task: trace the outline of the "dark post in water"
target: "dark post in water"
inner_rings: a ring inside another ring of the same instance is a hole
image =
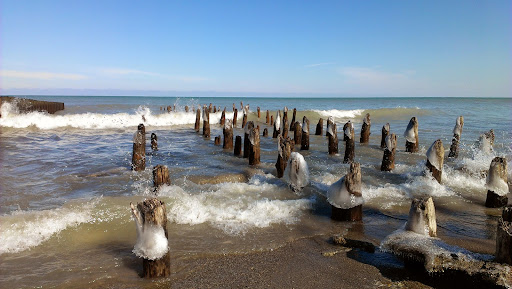
[[[210,138],[210,132],[209,115],[209,111],[205,106],[203,110],[203,137],[206,138]]]
[[[410,121],[404,134],[404,136],[406,139],[406,152],[414,153],[418,151],[419,142],[418,135],[418,123],[416,117],[412,117]]]
[[[139,124],[138,129],[134,136],[133,141],[132,165],[132,170],[137,171],[141,171],[145,170],[145,160],[146,162],[145,153],[145,148],[146,144],[145,135],[145,128],[143,124]]]
[[[354,138],[355,138],[353,125],[349,120],[344,126],[344,132],[345,148],[344,163],[349,163],[353,162],[355,154],[355,142]]]
[[[464,123],[464,121],[463,116],[459,116],[456,121],[456,123],[453,132],[452,145],[451,143],[450,151],[448,157],[453,158],[457,158],[458,156],[458,148],[462,131]]]
[[[442,169],[444,158],[444,149],[441,139],[437,139],[431,146],[426,153],[427,157],[426,165],[429,170],[434,178],[440,183],[442,178]]]
[[[282,130],[282,134],[283,138],[287,138],[288,136],[288,119],[287,115],[288,109],[289,108],[285,107],[283,113],[283,122],[282,120],[283,125]]]
[[[249,165],[256,165],[260,163],[260,144],[259,129],[257,128],[252,127],[249,132]]]
[[[243,154],[243,158],[247,158],[249,157],[250,141],[249,136],[250,132],[254,127],[254,123],[253,121],[249,121],[246,126],[244,130],[244,143]]]
[[[381,171],[390,171],[394,169],[395,167],[395,158],[396,146],[397,138],[395,134],[391,134],[386,137],[385,144],[385,150],[384,148],[383,158],[381,166]]]
[[[266,123],[267,125],[270,124],[270,120],[269,116],[270,114],[268,109],[266,112]]]
[[[334,122],[332,117],[329,117],[327,121],[326,134],[328,138],[328,151],[329,155],[337,154],[338,152],[338,141],[336,124]]]
[[[263,133],[263,137],[268,137],[268,129],[266,128],[264,128]]]
[[[496,262],[502,263],[506,263],[512,266],[512,205],[508,205],[503,209],[502,216],[498,221],[498,225],[496,239]]]
[[[199,132],[200,128],[200,121],[201,115],[201,111],[198,107],[196,114],[195,129],[196,132]]]
[[[302,143],[302,126],[300,122],[298,121],[296,121],[294,127],[294,143],[297,145]]]
[[[302,128],[301,145],[301,150],[309,150],[309,120],[305,115],[303,118]]]
[[[237,123],[237,118],[238,110],[236,108],[234,109],[233,124],[232,122],[233,127],[236,127]]]
[[[242,140],[241,136],[236,136],[235,140],[234,153],[235,156],[240,156],[242,153]]]
[[[277,176],[278,178],[282,178],[287,165],[288,160],[290,157],[294,145],[290,138],[289,137],[285,139],[280,136],[279,134],[278,140],[279,138],[278,154],[277,163],[276,161]]]
[[[386,139],[390,131],[390,127],[389,123],[386,123],[382,128],[382,134],[380,147],[382,148],[386,148],[387,147],[386,143]]]
[[[157,149],[158,151],[158,142],[157,135],[154,133],[152,133],[151,136],[151,146],[152,150],[156,151]]]
[[[228,119],[225,123],[224,125],[223,132],[224,137],[223,146],[224,149],[233,149],[233,133],[232,120]]]
[[[153,168],[153,183],[155,188],[158,188],[163,185],[170,185],[171,183],[170,179],[169,170],[167,166],[163,165],[158,165]]]
[[[370,115],[371,114],[367,113],[363,121],[361,132],[360,143],[364,144],[369,143],[370,132],[371,124]]]
[[[292,119],[290,125],[289,131],[294,131],[295,127],[296,117],[296,111],[297,111],[295,107],[293,110]]]
[[[352,162],[350,165],[350,170],[348,174],[340,181],[341,188],[339,188],[339,194],[348,194],[350,198],[362,198],[361,185],[361,169],[359,163]],[[336,206],[331,203],[332,212],[331,213],[331,217],[333,220],[344,221],[362,221],[362,204],[359,204],[353,207],[347,208],[342,208],[345,206]]]
[[[279,110],[276,115],[276,117],[275,121],[273,125],[274,130],[273,131],[273,138],[277,138],[281,131],[281,114],[280,110]]]
[[[322,135],[323,133],[323,118],[320,118],[317,124],[316,128],[315,135]]]

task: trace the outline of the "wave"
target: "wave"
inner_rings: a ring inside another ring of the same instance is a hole
[[[317,117],[327,118],[331,116],[333,117],[335,121],[341,122],[345,122],[349,120],[353,120],[353,122],[362,122],[363,116],[369,113],[372,120],[407,120],[413,116],[417,116],[428,115],[430,111],[418,108],[413,108],[398,107],[394,108],[365,109],[343,110],[334,109],[328,110],[311,110],[319,116]]]

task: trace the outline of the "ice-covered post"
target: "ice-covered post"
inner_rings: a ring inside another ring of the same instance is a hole
[[[350,165],[350,170],[348,174],[330,186],[328,193],[328,201],[331,205],[332,210],[331,217],[333,220],[344,221],[358,221],[362,220],[362,205],[364,201],[362,196],[361,185],[361,169],[359,163],[352,162]]]
[[[280,109],[276,114],[276,118],[273,126],[274,130],[273,131],[273,138],[277,138],[281,131],[281,114]]]
[[[222,112],[220,120],[220,124],[222,127],[225,123],[225,108]]]
[[[452,143],[450,147],[450,151],[448,157],[455,158],[459,157],[458,156],[458,148],[462,131],[463,125],[464,125],[464,121],[463,116],[459,116],[456,120],[456,123],[454,128],[453,133]]]
[[[249,137],[250,131],[254,128],[254,124],[253,121],[249,121],[246,126],[244,130],[244,143],[243,154],[243,158],[247,158],[249,157],[250,141]]]
[[[249,165],[256,165],[260,163],[260,144],[259,129],[257,128],[252,127],[249,132]]]
[[[151,136],[151,147],[153,151],[158,150],[158,139],[156,134],[154,133],[152,133]]]
[[[442,168],[444,159],[444,155],[445,151],[441,140],[437,139],[431,146],[426,153],[427,157],[426,165],[429,170],[434,178],[440,183],[442,178]]]
[[[338,141],[336,124],[334,122],[332,117],[329,117],[327,121],[326,134],[328,138],[328,151],[329,155],[337,154],[338,152]]]
[[[290,138],[285,138],[287,139],[282,138],[279,134],[278,139],[278,156],[277,161],[275,166],[277,170],[277,177],[279,178],[283,177],[287,164],[288,160],[293,149],[293,144]]]
[[[132,164],[132,170],[137,171],[145,170],[145,164],[146,160],[145,155],[145,148],[146,144],[145,135],[145,128],[143,124],[139,124],[137,131],[134,136],[133,141]]]
[[[201,115],[201,111],[198,107],[196,114],[195,129],[196,132],[199,132],[200,128],[200,121]]]
[[[323,118],[320,118],[317,124],[316,128],[315,135],[322,135],[323,133]]]
[[[486,200],[485,206],[491,208],[496,208],[505,206],[508,202],[508,198],[507,195],[509,191],[507,180],[507,163],[505,157],[496,157],[492,160],[487,177],[486,184],[488,190]]]
[[[240,156],[242,153],[242,140],[241,136],[236,136],[235,140],[234,153],[235,156]]]
[[[395,134],[391,134],[386,137],[385,142],[385,147],[383,155],[383,158],[381,166],[381,171],[390,171],[394,169],[395,165],[395,159],[396,145],[397,139]]]
[[[291,121],[289,130],[292,131],[294,131],[295,127],[296,117],[296,111],[297,111],[295,107],[293,110],[292,119]]]
[[[489,153],[493,151],[493,148],[495,137],[493,129],[490,130],[490,131],[481,135],[479,139],[479,143],[480,149],[484,152]]]
[[[209,111],[207,107],[205,106],[203,110],[203,137],[208,138],[210,138],[210,132],[209,115]]]
[[[263,137],[268,137],[268,129],[266,128],[264,128],[263,133]]]
[[[232,120],[228,119],[227,119],[224,124],[223,133],[224,137],[223,144],[223,148],[226,149],[233,149],[233,133]]]
[[[284,179],[288,184],[292,191],[297,192],[301,191],[305,186],[309,184],[309,171],[308,166],[303,156],[299,153],[295,152],[291,152],[286,168],[283,175]]]
[[[355,154],[355,142],[354,138],[355,138],[353,125],[349,120],[344,126],[343,131],[344,129],[345,150],[344,159],[344,163],[349,163],[353,162]]]
[[[284,138],[288,137],[288,132],[289,128],[288,127],[288,119],[287,115],[288,109],[285,105],[283,112],[282,130],[282,134],[283,138]]]
[[[301,150],[309,150],[309,120],[305,115],[303,118],[302,128],[301,145]]]
[[[371,122],[369,113],[367,113],[363,121],[361,132],[360,143],[365,144],[369,142],[370,132]]]
[[[406,222],[405,230],[414,232],[423,235],[428,235],[432,237],[437,237],[437,227],[436,220],[435,209],[432,197],[426,197],[424,198],[416,198],[412,200],[411,206],[407,223]]]
[[[270,124],[270,120],[269,115],[270,115],[269,110],[266,110],[266,123],[267,125]]]
[[[294,143],[297,145],[302,143],[302,126],[300,122],[298,121],[296,121],[294,125]]]
[[[382,134],[380,147],[382,148],[386,148],[387,147],[386,143],[386,139],[390,131],[390,127],[389,123],[386,123],[382,128]]]
[[[170,178],[169,171],[168,167],[164,165],[158,165],[153,168],[153,183],[155,188],[158,188],[164,184],[169,185],[171,184]]]
[[[237,123],[237,117],[238,111],[235,107],[234,111],[233,120],[233,124],[232,122],[233,127],[236,127]]]
[[[418,123],[416,117],[412,117],[409,123],[405,132],[404,131],[404,136],[406,139],[406,152],[414,153],[418,151],[419,140],[418,137]]]
[[[151,198],[138,203],[136,208],[131,202],[130,205],[132,214],[135,220],[137,232],[137,241],[133,251],[137,256],[143,258],[143,278],[165,277],[170,275],[170,255],[168,241],[167,221],[165,203],[155,198]]]
[[[496,240],[496,252],[495,256],[497,262],[502,263],[506,263],[512,266],[512,205],[509,205],[503,208],[502,217],[498,221]]]

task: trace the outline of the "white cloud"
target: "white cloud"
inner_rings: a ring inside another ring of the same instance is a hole
[[[88,78],[87,76],[81,74],[65,73],[41,72],[27,71],[5,70],[0,70],[0,76],[7,78],[20,78],[27,79],[50,80],[59,79],[70,80],[80,80]]]
[[[314,67],[328,65],[334,64],[334,62],[323,62],[325,63],[320,63],[305,65],[304,67],[308,68],[310,67]]]

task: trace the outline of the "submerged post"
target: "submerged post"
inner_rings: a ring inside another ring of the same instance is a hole
[[[232,120],[228,119],[229,120],[226,120],[224,125],[223,132],[224,137],[223,146],[224,149],[233,149],[233,133]]]
[[[381,143],[380,147],[382,148],[386,148],[387,147],[386,143],[386,139],[390,131],[390,127],[389,123],[386,123],[382,128],[382,132]],[[396,135],[395,138],[396,140]]]
[[[386,137],[385,143],[385,147],[383,155],[383,158],[381,166],[381,171],[390,171],[394,169],[395,167],[395,159],[396,145],[397,139],[395,134],[391,134]]]
[[[362,196],[361,185],[361,169],[359,163],[352,162],[350,165],[350,170],[348,174],[330,186],[328,193],[328,201],[331,205],[332,210],[331,217],[333,220],[344,221],[358,221],[362,220],[362,205],[364,201]]]
[[[453,133],[452,143],[450,147],[450,151],[448,157],[455,158],[459,157],[458,156],[458,148],[462,131],[463,125],[464,125],[464,121],[463,116],[459,116],[456,120],[456,123],[454,128]]]
[[[512,266],[512,205],[508,205],[503,209],[502,216],[498,221],[496,240],[496,251],[495,256],[496,258],[496,262],[502,263],[506,263]]]
[[[139,124],[138,129],[134,136],[133,141],[132,164],[132,170],[137,171],[141,171],[145,170],[145,160],[146,162],[145,153],[145,147],[146,143],[145,136],[145,128],[143,124]]]
[[[431,146],[428,150],[426,154],[427,156],[427,160],[426,165],[429,170],[434,178],[440,183],[442,178],[442,169],[444,158],[444,149],[441,139],[437,139]]]
[[[303,118],[302,128],[301,145],[301,150],[309,150],[309,120],[305,115]]]
[[[241,136],[236,136],[235,140],[234,153],[235,156],[240,156],[242,153],[242,140]]]
[[[363,121],[361,132],[360,143],[365,144],[369,142],[370,132],[371,122],[369,113],[367,113]]]
[[[326,134],[328,138],[328,151],[329,155],[337,154],[338,152],[338,141],[336,124],[334,122],[332,117],[329,117],[327,121]]]
[[[281,114],[280,109],[276,114],[276,118],[273,127],[274,127],[273,134],[273,138],[277,138],[281,131]]]
[[[244,143],[243,154],[243,158],[247,158],[249,157],[250,141],[249,136],[250,132],[254,127],[254,123],[253,121],[249,121],[246,126],[244,130]]]
[[[278,138],[278,157],[275,166],[277,170],[277,176],[278,178],[282,178],[287,165],[288,160],[293,150],[293,143],[289,137],[285,139],[283,138],[279,135]]]
[[[296,121],[294,125],[294,141],[295,145],[301,144],[302,142],[302,126],[300,122],[298,121]]]
[[[506,206],[508,202],[508,198],[507,195],[509,191],[507,180],[507,163],[505,157],[496,157],[492,160],[487,177],[486,184],[488,190],[487,195],[485,206],[491,208],[496,208]]]
[[[322,135],[323,133],[323,118],[320,118],[317,124],[316,128],[315,135]]]
[[[137,207],[130,203],[132,214],[135,220],[137,232],[137,242],[133,251],[139,257],[143,258],[143,278],[165,277],[170,275],[170,254],[168,244],[168,240],[167,221],[165,203],[155,198],[151,199],[147,199],[142,202],[137,203]]]
[[[269,125],[273,126],[274,124],[274,117],[272,114],[270,117],[270,124]]]
[[[409,123],[405,132],[404,131],[404,136],[406,139],[406,152],[414,153],[418,151],[419,142],[418,135],[418,123],[416,117],[412,117]]]
[[[151,147],[153,151],[158,150],[158,142],[157,135],[154,133],[152,133],[151,136]]]
[[[200,128],[200,121],[201,115],[201,111],[198,107],[196,114],[195,129],[196,132],[199,132]]]
[[[210,138],[210,132],[209,115],[209,111],[207,107],[205,106],[203,110],[203,137],[208,138]]]
[[[249,132],[249,165],[256,165],[260,163],[260,144],[259,129],[257,128],[252,127]]]
[[[355,154],[355,140],[353,124],[349,121],[344,125],[344,132],[345,148],[344,163],[349,163],[353,162]]]
[[[170,179],[169,170],[167,166],[163,165],[158,165],[153,168],[153,183],[155,188],[158,188],[163,185],[170,185],[171,183]]]

